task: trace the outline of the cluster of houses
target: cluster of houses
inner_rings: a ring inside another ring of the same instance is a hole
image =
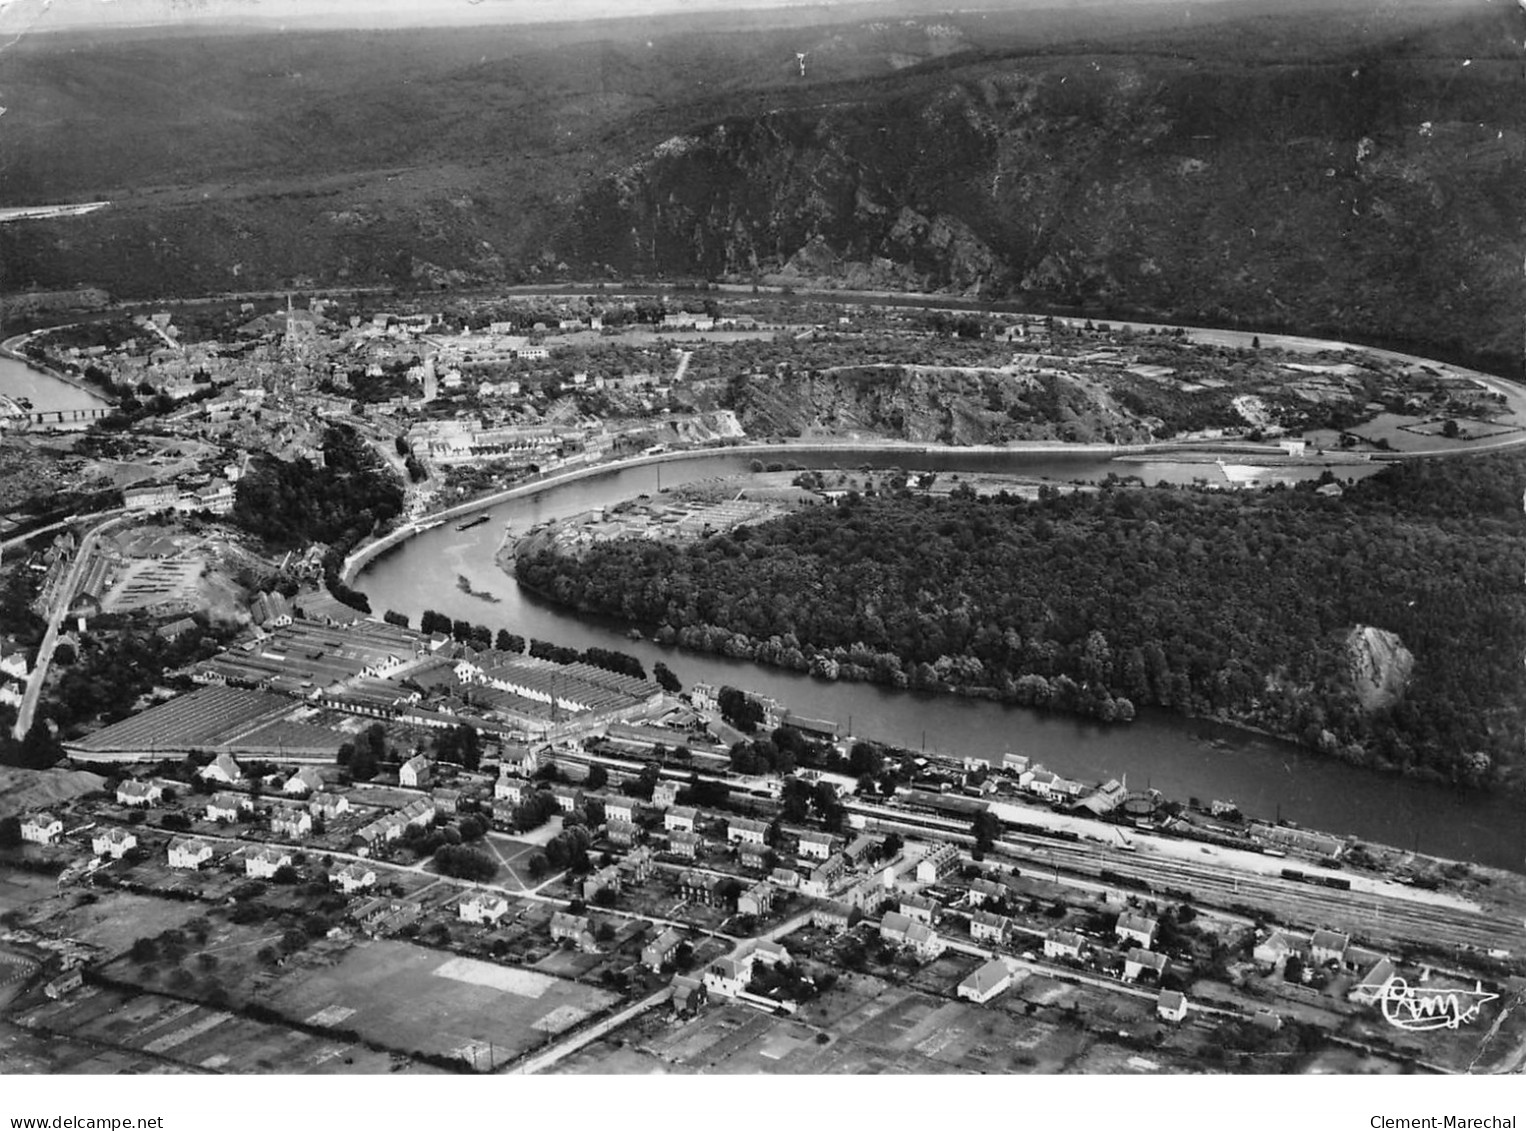
[[[1388,955],[1352,943],[1349,934],[1322,928],[1307,935],[1277,928],[1253,947],[1252,958],[1260,969],[1279,974],[1285,973],[1290,959],[1297,958],[1304,968],[1303,980],[1310,978],[1315,970],[1325,970],[1356,976],[1347,993],[1348,1000],[1362,1004],[1370,1004],[1380,999],[1389,981],[1398,973],[1396,963]]]

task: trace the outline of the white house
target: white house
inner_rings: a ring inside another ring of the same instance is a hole
[[[761,845],[765,843],[768,827],[766,823],[760,821],[742,818],[734,818],[729,821],[727,833],[728,841],[732,843],[746,843]]]
[[[933,960],[940,956],[946,948],[946,944],[934,929],[920,922],[912,921],[906,932],[905,945],[909,946],[917,956],[925,961]]]
[[[670,781],[659,781],[654,788],[651,801],[652,805],[659,809],[668,809],[676,803],[676,798],[680,787],[678,783]]]
[[[422,788],[428,785],[431,774],[431,764],[428,758],[420,754],[411,758],[402,765],[399,771],[399,784],[406,788]]]
[[[1188,1011],[1188,1001],[1184,994],[1176,991],[1165,990],[1160,993],[1157,1002],[1157,1013],[1162,1019],[1173,1022],[1179,1022],[1185,1019]]]
[[[283,784],[282,792],[289,796],[305,797],[322,790],[324,782],[315,767],[303,767],[295,773]]]
[[[170,867],[198,870],[202,864],[210,860],[212,856],[212,848],[207,842],[193,838],[175,838],[170,844],[168,852],[168,862]]]
[[[245,858],[246,874],[252,878],[271,879],[279,869],[292,865],[292,856],[282,849],[267,847],[258,850]]]
[[[401,818],[404,824],[409,826],[426,827],[434,821],[437,814],[436,807],[431,800],[420,799],[411,802],[393,815]]]
[[[495,800],[504,801],[514,805],[522,804],[526,792],[529,788],[529,783],[521,779],[502,777],[495,782],[494,791]]]
[[[359,863],[353,863],[333,874],[333,882],[347,895],[370,888],[376,883],[376,874],[373,869]]]
[[[880,933],[882,940],[893,945],[911,947],[919,957],[926,959],[937,958],[946,947],[934,929],[899,912],[888,912],[881,918]]]
[[[634,824],[637,807],[636,803],[633,799],[619,795],[611,795],[605,802],[605,813],[606,821],[611,823],[620,822]]]
[[[1281,930],[1273,930],[1266,939],[1256,944],[1252,954],[1254,961],[1261,965],[1275,968],[1285,964],[1287,958],[1295,954],[1301,957],[1309,952],[1309,940]]]
[[[683,941],[683,935],[675,929],[668,928],[642,949],[642,963],[654,971],[659,971],[663,965],[671,959],[678,947]]]
[[[970,974],[956,989],[957,996],[979,1004],[984,1004],[1003,992],[1012,982],[1012,971],[999,959],[992,959]]]
[[[703,982],[709,992],[723,996],[735,998],[743,992],[752,979],[753,955],[750,953],[739,958],[727,957],[718,958],[704,971]]]
[[[1350,944],[1349,936],[1342,933],[1324,929],[1314,931],[1311,940],[1311,959],[1317,967],[1332,964],[1339,966],[1345,964],[1346,951]]]
[[[313,823],[311,815],[306,809],[294,807],[281,807],[274,810],[271,815],[270,829],[274,835],[297,839],[307,836],[312,832]]]
[[[119,827],[113,827],[95,833],[92,838],[92,850],[97,856],[108,855],[115,859],[121,859],[127,851],[135,847],[138,842],[136,835],[130,831]]]
[[[971,915],[970,924],[970,933],[972,938],[978,941],[986,941],[1000,945],[1005,942],[1010,928],[1010,921],[1008,917],[978,910]]]
[[[133,780],[127,780],[120,783],[116,792],[117,803],[133,807],[143,807],[158,803],[163,797],[163,788],[156,783]]]
[[[477,924],[494,925],[506,915],[509,909],[508,901],[501,895],[483,892],[474,894],[461,902],[458,907],[459,920]]]
[[[830,834],[808,832],[801,835],[799,842],[798,854],[802,857],[824,860],[831,856],[833,851],[833,838]]]
[[[1125,912],[1120,915],[1115,928],[1115,934],[1120,941],[1132,941],[1147,950],[1152,946],[1158,925],[1157,921],[1150,917],[1130,912]]]
[[[51,813],[41,812],[28,817],[21,823],[21,834],[23,841],[37,844],[48,845],[56,843],[63,834],[63,822]]]
[[[1020,775],[1029,771],[1030,767],[1030,760],[1028,756],[1005,751],[1002,758],[1001,767],[1005,772],[1014,775]]]
[[[214,760],[201,768],[198,775],[205,781],[235,784],[242,780],[242,772],[236,761],[226,753],[219,753]]]
[[[695,808],[675,806],[668,809],[664,817],[664,826],[666,831],[670,833],[681,832],[694,833],[697,814]]]
[[[532,777],[541,767],[541,758],[538,750],[528,746],[518,745],[510,745],[503,748],[501,756],[501,768],[503,773],[516,773],[524,778]]]
[[[1079,959],[1084,943],[1080,936],[1072,932],[1064,931],[1055,931],[1047,935],[1044,942],[1043,952],[1046,958],[1066,958]]]
[[[594,953],[598,949],[596,940],[592,932],[590,917],[580,916],[561,911],[553,912],[550,930],[552,940],[556,942],[569,941],[578,949],[586,953]]]
[[[737,905],[738,913],[759,916],[767,915],[772,909],[775,891],[774,887],[766,882],[761,881],[744,891],[738,898]]]
[[[308,800],[308,811],[315,817],[321,817],[328,821],[342,815],[350,810],[350,804],[347,797],[340,794],[330,793],[316,793]]]
[[[252,799],[243,794],[228,792],[218,792],[208,802],[206,808],[206,820],[217,822],[236,822],[242,813],[253,809]]]
[[[958,868],[960,860],[957,847],[952,844],[942,844],[917,862],[916,879],[921,883],[934,883]]]
[[[1125,981],[1135,981],[1146,971],[1153,973],[1157,980],[1164,976],[1168,967],[1168,961],[1165,955],[1136,947],[1129,950],[1125,956],[1124,975]]]

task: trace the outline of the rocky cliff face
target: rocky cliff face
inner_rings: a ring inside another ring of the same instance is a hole
[[[614,273],[660,273],[844,288],[915,288],[1101,310],[1136,310],[1171,317],[1318,327],[1378,336],[1418,335],[1446,348],[1517,357],[1519,328],[1485,311],[1520,307],[1520,264],[1526,241],[1514,171],[1526,153],[1526,102],[1489,103],[1484,88],[1518,85],[1519,63],[1501,56],[1485,59],[1374,57],[1249,66],[1194,59],[1027,56],[854,85],[820,104],[725,120],[672,138],[585,193],[557,246],[571,261],[607,265]],[[1490,44],[1501,28],[1475,29]],[[1483,84],[1464,96],[1458,83]]]
[[[1347,635],[1346,646],[1349,676],[1354,691],[1363,708],[1369,712],[1384,710],[1398,702],[1403,696],[1414,667],[1414,658],[1395,633],[1368,626],[1357,626]]]

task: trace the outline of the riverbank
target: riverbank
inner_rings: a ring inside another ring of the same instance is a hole
[[[81,379],[46,366],[22,352],[22,346],[40,330],[28,333],[14,336],[0,343],[0,357],[17,363],[37,374],[56,381],[87,394],[102,405],[110,407],[115,403],[103,395],[99,389]],[[36,411],[54,411],[49,406],[33,405]]]
[[[778,440],[733,442],[579,465],[547,472],[532,480],[426,515],[357,548],[347,557],[340,579],[349,585],[376,556],[423,532],[501,504],[524,499],[589,478],[659,465],[731,455],[784,458],[794,461],[814,453],[872,458],[898,454],[913,457],[1053,457],[1079,460],[1102,459],[1133,463],[1165,460],[1212,463],[1217,455],[1247,455],[1244,445],[1211,441],[1193,444],[1171,441],[1128,445],[1018,440],[1006,445],[977,445],[959,446],[887,439],[871,441]],[[1327,462],[1321,457],[1288,460],[1286,466],[1307,466]]]
[[[1111,457],[1124,452],[1145,450],[1141,445],[1074,444],[1034,442],[1011,446],[958,447],[887,440],[881,443],[869,442],[778,441],[733,443],[637,456],[555,470],[524,483],[426,515],[355,549],[346,559],[340,579],[350,585],[367,564],[378,555],[429,529],[508,502],[524,499],[586,479],[670,463],[705,459],[723,455],[758,456],[793,456],[815,452],[872,457],[888,453],[978,455],[1026,454],[1084,458]]]

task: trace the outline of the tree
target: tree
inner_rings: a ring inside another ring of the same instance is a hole
[[[132,960],[140,964],[147,964],[157,961],[159,957],[159,947],[156,939],[149,937],[143,937],[136,940],[129,950],[129,955]]]
[[[609,778],[608,770],[604,766],[597,764],[590,766],[585,783],[590,790],[601,790],[607,785]]]
[[[39,719],[29,729],[16,750],[12,764],[29,769],[48,769],[62,759],[64,752],[61,744],[44,721]]]
[[[450,845],[446,844],[435,851],[434,860],[442,873],[454,877],[480,882],[491,880],[497,874],[498,865],[492,856],[481,850],[462,845]]]
[[[409,628],[409,619],[406,614],[389,609],[384,612],[383,616],[385,622],[404,628]]]
[[[723,686],[716,697],[724,720],[737,729],[745,733],[752,733],[765,720],[765,713],[761,704],[736,688]]]
[[[682,690],[682,683],[665,663],[659,661],[654,664],[653,671],[653,677],[660,687],[669,693],[676,694]]]
[[[867,775],[878,776],[884,769],[884,757],[880,747],[868,742],[860,741],[854,743],[850,751],[847,771],[850,776],[857,777]]]
[[[973,831],[975,839],[975,847],[982,853],[989,852],[1001,830],[1001,821],[988,810],[983,810],[976,815],[973,824]]]

